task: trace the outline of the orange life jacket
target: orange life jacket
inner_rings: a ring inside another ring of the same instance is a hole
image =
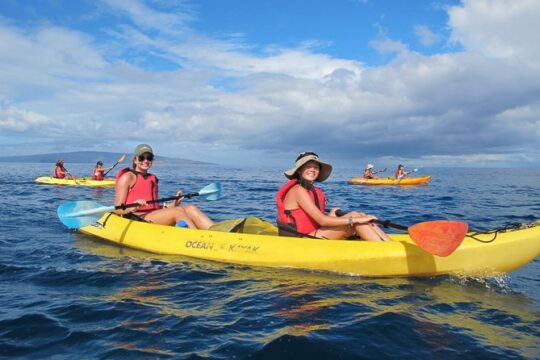
[[[65,174],[59,166],[56,166],[54,170],[54,177],[60,179],[65,178],[66,175]]]
[[[277,211],[278,211],[277,218],[278,227],[285,228],[294,229],[298,235],[307,235],[319,228],[321,226],[307,214],[303,209],[299,208],[290,210],[286,210],[284,204],[284,200],[287,193],[292,187],[298,184],[298,179],[293,179],[282,186],[276,195]],[[317,187],[313,186],[309,189],[307,189],[312,200],[321,212],[325,213],[325,197],[323,191]]]
[[[148,173],[144,175],[129,168],[124,168],[118,172],[116,179],[118,181],[122,175],[128,172],[133,172],[136,176],[136,182],[129,190],[125,203],[128,204],[132,203],[139,199],[143,199],[147,201],[158,199],[158,179],[155,175]],[[160,208],[159,203],[153,203],[137,209],[137,212],[142,211],[152,211]]]
[[[104,171],[102,170],[98,170],[96,165],[93,171],[93,177],[92,175],[93,180],[103,180],[104,178]]]

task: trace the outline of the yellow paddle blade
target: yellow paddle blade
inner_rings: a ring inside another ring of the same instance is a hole
[[[438,221],[432,221],[424,222],[413,225],[408,228],[409,235],[418,246],[424,250],[438,256],[444,257],[449,255],[454,252],[463,240],[468,230],[468,224],[456,221],[436,220]]]

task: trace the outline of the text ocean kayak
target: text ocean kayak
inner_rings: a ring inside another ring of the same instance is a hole
[[[421,177],[413,177],[407,178],[397,179],[393,177],[374,179],[368,179],[361,177],[352,178],[349,180],[349,184],[360,185],[399,185],[403,186],[408,185],[415,185],[424,184],[428,182],[431,178],[431,176],[425,176]]]
[[[284,268],[295,268],[374,277],[417,276],[429,276],[443,274],[471,275],[484,277],[510,272],[530,262],[540,255],[540,226],[534,225],[524,229],[501,231],[493,242],[485,243],[467,237],[456,251],[447,257],[438,257],[422,250],[405,234],[391,234],[393,241],[387,242],[325,240],[213,231],[207,231],[160,225],[130,220],[108,213],[93,224],[80,228],[81,232],[121,245],[157,254],[174,254],[229,263]],[[481,240],[490,240],[494,234],[476,236]]]
[[[43,176],[35,179],[35,182],[40,184],[59,185],[83,186],[100,187],[107,187],[115,185],[115,178],[108,178],[100,181],[89,178],[66,179],[60,179],[49,176]]]

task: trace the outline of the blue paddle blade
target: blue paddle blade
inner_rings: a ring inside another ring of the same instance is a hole
[[[94,201],[77,201],[73,202],[65,203],[59,206],[57,210],[57,214],[61,222],[67,227],[71,229],[77,229],[95,223],[100,218],[103,213],[107,212],[107,210],[103,211],[95,211],[108,208]]]
[[[203,188],[198,192],[199,196],[201,196],[210,201],[219,200],[221,191],[221,187],[220,183],[211,183]]]

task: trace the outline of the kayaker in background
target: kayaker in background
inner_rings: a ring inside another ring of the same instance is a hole
[[[112,165],[111,167],[104,168],[103,166],[103,162],[102,161],[98,161],[93,169],[92,178],[94,180],[100,181],[104,179],[104,175],[106,170],[112,169]]]
[[[374,166],[372,164],[368,164],[365,169],[364,172],[363,177],[367,179],[378,179],[379,177],[378,178],[375,174],[374,176],[373,170],[372,170]]]
[[[54,171],[54,177],[60,179],[68,178],[69,179],[75,179],[68,171],[64,166],[64,161],[63,159],[59,159],[56,163]]]
[[[306,236],[327,239],[345,239],[357,235],[363,240],[386,241],[391,239],[371,220],[376,220],[375,216],[353,211],[347,213],[343,216],[336,216],[336,208],[331,209],[329,214],[325,214],[325,197],[321,189],[313,185],[315,181],[321,182],[326,180],[331,174],[332,166],[320,160],[317,154],[310,152],[303,152],[297,157],[294,167],[284,172],[285,177],[290,180],[277,192],[276,198],[278,213],[278,227],[281,235],[292,236]]]
[[[404,177],[410,173],[410,172],[405,171],[404,166],[401,164],[399,164],[396,170],[395,175],[396,179],[400,179]]]
[[[201,210],[194,205],[185,205],[179,206],[182,199],[181,197],[172,203],[166,204],[162,207],[157,203],[147,204],[147,201],[158,199],[158,178],[154,175],[148,172],[154,159],[153,149],[148,144],[140,144],[135,148],[132,168],[127,168],[120,170],[116,178],[115,191],[115,206],[131,203],[139,203],[140,207],[115,210],[115,213],[153,223],[168,225],[176,225],[181,219],[187,224],[189,228],[208,229],[214,223]],[[179,191],[176,196],[180,196],[183,192]]]

